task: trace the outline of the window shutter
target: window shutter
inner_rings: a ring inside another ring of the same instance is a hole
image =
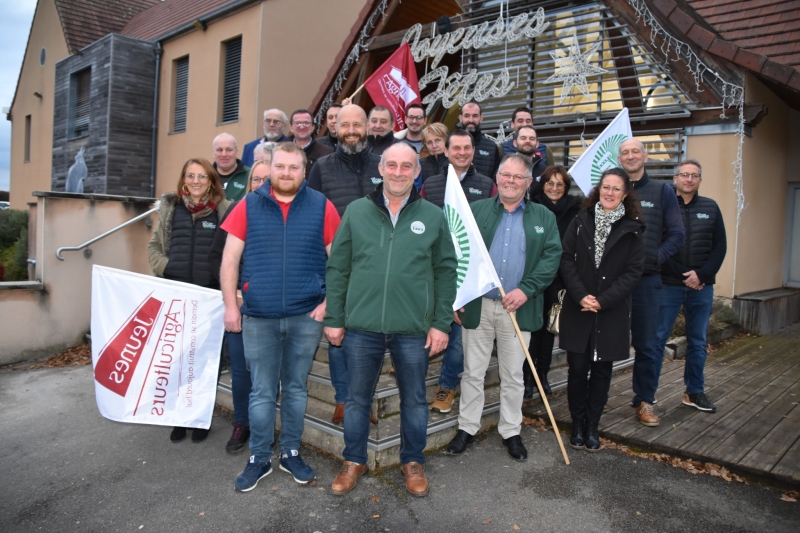
[[[240,81],[242,37],[238,37],[225,43],[225,64],[223,86],[223,92],[221,121],[226,122],[238,120]]]
[[[85,69],[73,75],[74,96],[72,112],[72,129],[73,137],[77,137],[85,134],[88,132],[90,120],[90,91],[91,69]]]
[[[175,74],[173,119],[173,132],[184,132],[186,129],[187,103],[188,99],[188,85],[189,63],[189,58],[188,56],[175,61]]]

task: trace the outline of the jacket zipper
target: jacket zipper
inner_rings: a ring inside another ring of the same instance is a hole
[[[196,228],[196,221],[192,220],[191,244],[190,247],[189,270],[189,283],[194,284],[194,272],[193,270],[195,242]],[[190,218],[192,218],[190,211]]]
[[[284,314],[286,311],[286,236],[287,220],[284,220],[283,233],[283,257],[282,264],[283,268],[282,299],[282,310]],[[279,212],[282,211],[281,206],[277,205]],[[287,218],[288,220],[288,213]]]
[[[390,233],[389,242],[389,248],[387,261],[387,265],[384,284],[383,293],[382,315],[381,320],[381,327],[385,332],[385,312],[386,308],[387,296],[389,277],[391,262],[393,243],[394,227]]]

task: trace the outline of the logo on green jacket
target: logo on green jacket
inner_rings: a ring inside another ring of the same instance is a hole
[[[534,226],[535,232],[538,234],[544,234],[544,228],[540,226]]]
[[[470,249],[469,236],[463,221],[455,209],[449,205],[444,205],[444,211],[449,227],[453,241],[457,259],[457,288],[461,287],[469,268],[470,256]]]
[[[591,171],[591,184],[596,185],[604,171],[610,168],[618,167],[619,146],[627,139],[627,135],[616,134],[605,140],[595,154],[592,162]]]

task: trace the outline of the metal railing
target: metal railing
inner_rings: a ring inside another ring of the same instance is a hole
[[[77,251],[85,248],[84,253],[84,257],[88,259],[92,256],[92,251],[87,247],[92,244],[128,226],[138,221],[148,217],[152,214],[158,211],[158,206],[144,213],[88,241],[78,246],[70,247],[61,247],[56,250],[56,257],[63,262],[65,259],[61,254],[62,251]]]

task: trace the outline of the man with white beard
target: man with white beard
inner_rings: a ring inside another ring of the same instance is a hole
[[[288,123],[288,117],[282,110],[273,108],[264,111],[263,128],[264,136],[257,139],[245,145],[242,154],[242,161],[246,166],[251,167],[254,161],[253,152],[257,145],[266,142],[278,143],[287,141],[288,137],[284,134],[284,129]]]

